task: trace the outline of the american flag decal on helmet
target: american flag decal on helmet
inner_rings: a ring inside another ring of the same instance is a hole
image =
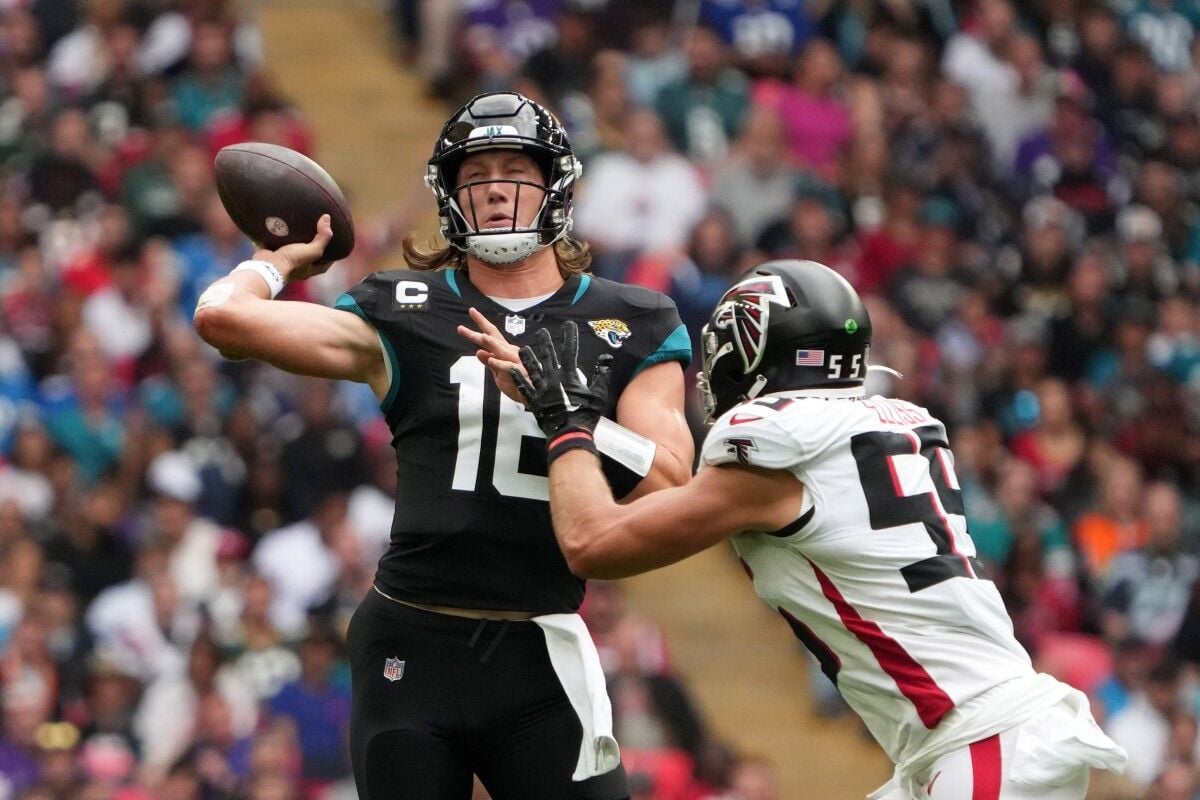
[[[786,308],[791,306],[782,278],[776,275],[755,275],[731,287],[721,299],[714,324],[722,328],[732,327],[732,339],[742,359],[745,374],[757,368],[761,361],[765,347],[771,304],[777,304]]]
[[[795,366],[823,366],[825,362],[825,351],[822,349],[807,349],[803,350],[796,350],[795,361]]]

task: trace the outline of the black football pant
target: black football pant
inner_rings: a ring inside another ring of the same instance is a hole
[[[475,620],[430,612],[397,603],[371,590],[353,616],[347,636],[353,686],[351,753],[358,793],[362,800],[470,800],[473,773],[478,775],[494,800],[623,800],[630,795],[623,766],[583,782],[571,780],[579,754],[583,728],[549,662],[544,635],[537,623]]]

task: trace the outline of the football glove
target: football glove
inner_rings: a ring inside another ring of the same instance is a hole
[[[604,354],[597,361],[590,382],[578,367],[578,327],[574,321],[563,323],[562,346],[556,346],[549,331],[543,328],[536,332],[534,345],[520,348],[520,357],[529,378],[516,368],[510,368],[510,374],[526,400],[526,407],[534,416],[547,438],[547,457],[548,463],[571,449],[585,449],[595,453],[594,430],[608,406],[608,390],[613,358],[611,354]]]

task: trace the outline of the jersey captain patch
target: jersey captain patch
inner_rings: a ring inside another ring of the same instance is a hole
[[[620,348],[625,340],[630,337],[632,333],[627,323],[618,319],[601,319],[589,321],[589,325],[595,334],[606,342],[613,348]]]

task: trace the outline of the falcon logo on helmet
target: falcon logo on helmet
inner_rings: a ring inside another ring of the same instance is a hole
[[[720,328],[732,328],[732,339],[742,359],[744,371],[749,372],[757,368],[762,359],[772,303],[786,308],[792,306],[782,280],[778,275],[753,276],[737,284],[728,290],[719,303],[713,317],[713,324]]]

